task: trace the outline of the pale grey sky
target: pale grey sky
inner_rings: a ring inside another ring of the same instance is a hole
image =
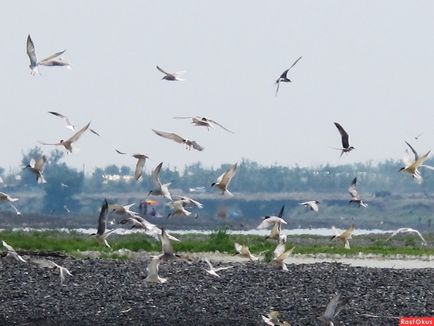
[[[302,165],[337,164],[391,158],[400,159],[405,149],[404,139],[410,141],[419,152],[433,148],[434,68],[434,3],[430,1],[102,1],[78,1],[12,1],[4,4],[0,13],[2,49],[0,56],[0,105],[2,112],[0,135],[3,139],[0,166],[18,168],[23,152],[37,145],[38,140],[56,142],[71,135],[60,120],[46,113],[51,110],[63,113],[81,127],[91,119],[93,128],[102,134],[100,138],[88,132],[75,144],[79,151],[64,158],[68,165],[89,169],[114,164],[134,166],[134,159],[116,154],[114,147],[129,152],[144,152],[152,158],[146,170],[162,161],[167,165],[180,167],[200,160],[206,166],[237,162],[243,157],[264,164]],[[41,76],[31,77],[25,43],[30,32],[40,59],[67,48],[64,58],[71,62],[73,70],[41,67]],[[174,132],[197,141],[206,148],[203,152],[186,151],[183,146],[156,136],[150,128]],[[173,116],[201,115],[218,121],[236,133],[193,127],[188,120],[173,120]],[[350,143],[357,149],[339,160],[339,152],[329,148],[340,146],[340,137],[333,121],[340,122],[350,135]],[[282,84],[278,97],[274,96],[274,81],[298,56],[304,56],[290,74],[293,84]],[[157,64],[169,71],[187,70],[184,82],[166,82],[155,68]],[[423,131],[420,141],[412,138]],[[54,148],[46,146],[43,151],[48,152]]]

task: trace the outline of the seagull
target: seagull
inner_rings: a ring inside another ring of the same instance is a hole
[[[207,128],[209,132],[210,128],[214,128],[214,125],[216,125],[227,131],[231,133],[235,133],[234,132],[226,128],[222,125],[216,121],[208,118],[199,116],[194,116],[196,117],[174,117],[174,119],[192,119],[192,123],[196,126],[202,126],[207,127]]]
[[[174,141],[181,144],[185,144],[186,145],[186,149],[191,150],[191,148],[192,148],[199,151],[203,151],[205,149],[195,141],[190,140],[182,137],[174,133],[159,131],[152,129],[156,134],[164,138],[166,138]]]
[[[258,260],[259,258],[252,255],[247,245],[242,245],[236,242],[234,244],[236,252],[242,257],[244,257],[248,258],[252,261]]]
[[[85,131],[89,128],[90,124],[90,121],[89,123],[82,128],[82,129],[77,132],[67,140],[60,140],[60,142],[58,143],[52,143],[38,142],[41,143],[43,145],[53,145],[58,146],[56,145],[63,146],[64,146],[67,151],[68,152],[72,153],[72,143],[77,141]]]
[[[318,206],[320,202],[316,200],[312,201],[308,201],[300,203],[298,204],[303,206],[310,209],[309,210],[316,212],[318,212],[319,208],[319,206]]]
[[[137,180],[141,179],[143,171],[143,167],[144,167],[146,161],[149,157],[143,154],[133,154],[132,156],[137,159],[136,167],[135,168],[135,172],[134,176],[136,180]]]
[[[356,148],[353,148],[355,147],[349,145],[349,136],[348,134],[339,123],[335,122],[334,123],[338,130],[341,136],[342,140],[342,147],[344,148],[335,148],[341,151],[341,154],[340,156],[341,158],[344,153],[347,153]]]
[[[281,224],[287,224],[287,222],[280,217],[276,216],[266,216],[262,218],[264,219],[263,220],[257,227],[257,229],[265,229],[271,226],[274,226],[276,223]]]
[[[301,56],[297,59],[296,59],[294,63],[287,69],[282,73],[276,81],[275,83],[276,85],[276,91],[275,95],[276,97],[279,90],[279,87],[281,82],[292,82],[287,76],[288,73],[291,68],[295,66],[302,57]]]
[[[175,258],[174,250],[171,241],[171,239],[167,233],[164,228],[161,229],[161,233],[159,236],[162,247],[163,254],[159,257],[161,258],[168,259]]]
[[[132,222],[133,224],[132,228],[144,229],[146,234],[153,237],[157,240],[160,240],[160,236],[162,232],[162,230],[160,229],[155,225],[149,222],[145,219],[138,215],[135,215],[131,216],[131,215],[126,218],[120,221],[119,223],[121,224],[125,224],[129,222]],[[176,241],[180,241],[180,240],[166,232],[165,232],[169,238],[171,240]]]
[[[48,111],[48,113],[49,113],[60,118],[64,119],[66,123],[66,128],[74,132],[76,131],[76,126],[71,123],[68,117],[60,113],[53,111]],[[94,134],[98,136],[100,136],[100,134],[91,128],[89,128],[89,132],[90,131]]]
[[[171,201],[172,201],[172,198],[168,188],[171,183],[162,184],[159,178],[163,162],[160,162],[154,170],[151,175],[151,180],[154,188],[153,189],[149,191],[148,196],[152,194],[153,195],[158,196],[162,196]]]
[[[152,258],[147,267],[147,275],[146,282],[160,283],[164,283],[167,282],[167,278],[163,278],[158,275],[158,271],[160,262],[160,260],[159,256],[152,256]]]
[[[434,167],[423,164],[428,158],[431,151],[429,151],[424,155],[420,156],[411,145],[407,142],[405,142],[414,154],[414,160],[410,157],[410,153],[406,149],[403,159],[405,166],[400,169],[399,172],[404,172],[410,174],[414,178],[417,183],[422,183],[423,179],[421,173],[420,175],[419,167],[423,167],[434,171]]]
[[[15,260],[23,262],[26,262],[15,250],[12,246],[8,245],[3,239],[2,242],[3,245],[6,249],[6,257],[13,257]]]
[[[234,267],[232,266],[220,267],[216,268],[214,267],[208,259],[209,258],[205,258],[205,262],[208,264],[209,268],[209,271],[208,269],[204,269],[207,273],[213,276],[220,278],[220,275],[216,273],[219,271],[226,270]]]
[[[266,236],[266,240],[267,239],[279,240],[279,238],[281,234],[281,227],[282,223],[274,223],[271,230],[270,235]],[[282,218],[283,216],[285,206],[283,205],[277,216],[277,217]]]
[[[360,197],[356,189],[357,177],[355,177],[352,182],[350,187],[348,189],[349,194],[351,195],[351,200],[348,202],[353,203],[355,203],[359,205],[359,207],[365,207],[369,206],[365,203],[363,201]]]
[[[65,274],[70,275],[68,276],[73,276],[71,272],[66,268],[64,267],[59,265],[53,261],[49,260],[41,259],[36,259],[31,261],[34,263],[35,263],[40,266],[46,268],[50,268],[59,270],[59,273],[62,286],[63,285],[65,280]]]
[[[64,66],[69,69],[71,69],[70,64],[64,61],[60,57],[66,50],[56,53],[38,62],[35,51],[35,47],[30,35],[28,35],[26,45],[27,50],[27,54],[30,60],[30,64],[29,66],[31,70],[31,75],[39,75],[38,67],[39,65],[48,66]]]
[[[192,207],[203,208],[203,204],[189,197],[177,195],[174,196],[174,197],[183,202],[183,206],[186,207]]]
[[[290,250],[286,251],[286,236],[284,236],[279,238],[279,242],[275,249],[273,253],[273,258],[272,262],[277,265],[276,266],[284,271],[288,271],[288,269],[285,263],[285,260],[291,255],[295,248],[295,247],[291,248]]]
[[[334,326],[334,321],[335,317],[339,314],[343,307],[342,304],[341,306],[342,302],[340,299],[340,294],[337,294],[331,299],[326,308],[323,314],[317,319],[321,320],[324,324],[325,325],[330,326]]]
[[[32,158],[30,162],[25,168],[29,168],[32,173],[35,174],[37,183],[42,184],[46,183],[46,181],[43,175],[43,173],[47,160],[46,156],[42,155],[39,159],[35,161],[36,160]]]
[[[417,234],[422,241],[423,246],[424,245],[427,245],[427,243],[425,239],[424,239],[422,235],[418,230],[410,228],[399,228],[390,235],[386,240],[387,241],[388,241],[393,237],[400,233],[413,233]]]
[[[330,241],[331,240],[336,239],[340,241],[344,244],[345,248],[346,249],[350,249],[349,239],[352,239],[352,235],[354,231],[355,227],[355,226],[353,223],[349,228],[340,234],[337,233],[335,229],[335,235],[331,237]]]
[[[185,79],[180,78],[180,75],[186,72],[184,71],[182,71],[173,73],[169,73],[165,71],[157,65],[156,68],[165,75],[162,79],[164,80],[173,81],[182,81]]]
[[[114,230],[106,231],[107,223],[107,219],[109,207],[107,200],[106,198],[101,206],[101,210],[99,216],[97,233],[92,233],[91,236],[96,236],[97,241],[102,244],[103,244],[109,248],[112,248],[109,244],[106,239]]]
[[[17,215],[21,215],[21,213],[12,203],[20,199],[18,198],[14,198],[7,194],[8,193],[0,192],[0,203],[3,202],[8,202],[9,205],[15,210],[16,214]]]
[[[126,215],[129,217],[136,217],[137,215],[137,213],[130,210],[131,207],[135,205],[135,203],[133,203],[128,205],[110,204],[108,208],[110,212],[113,212],[119,215]]]
[[[216,182],[212,183],[210,187],[215,187],[219,188],[222,192],[222,195],[227,194],[231,196],[233,196],[233,195],[227,188],[236,172],[237,167],[237,163],[236,163],[232,165],[231,165],[229,169],[217,178]]]
[[[279,319],[281,314],[280,312],[273,310],[272,309],[268,315],[261,315],[262,319],[265,323],[266,324],[270,326],[290,326],[290,324],[286,321],[282,321]]]
[[[183,200],[176,200],[171,202],[170,203],[171,212],[168,214],[167,218],[169,218],[171,216],[181,215],[184,216],[189,216],[193,213],[185,209],[184,202]]]

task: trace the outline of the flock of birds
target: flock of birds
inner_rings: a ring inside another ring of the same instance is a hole
[[[131,223],[133,228],[143,229],[144,233],[161,241],[162,253],[152,257],[147,267],[147,282],[166,283],[167,279],[158,275],[160,261],[176,257],[171,242],[180,240],[169,234],[164,228],[160,228],[150,222],[131,209],[134,204],[125,205],[111,204],[104,200],[99,214],[97,232],[93,234],[100,243],[110,248],[107,238],[116,229],[108,230],[107,226],[108,214],[113,213],[123,217],[119,224]],[[201,203],[191,198],[172,194],[169,189],[170,182],[163,183],[160,179],[160,174],[163,162],[160,162],[151,173],[152,187],[147,195],[160,196],[167,200],[171,209],[168,217],[177,215],[186,216],[192,215],[191,209],[204,207]],[[283,218],[284,206],[277,215],[265,216],[257,228],[262,229],[271,228],[270,234],[266,238],[278,241],[273,254],[272,263],[282,270],[288,271],[285,261],[295,249],[286,250],[286,235],[282,233],[282,225],[288,224]],[[90,128],[90,122],[78,129],[65,114],[53,111],[47,112],[65,121],[66,127],[73,132],[72,136],[58,142],[39,142],[44,145],[63,146],[67,153],[73,153],[73,145],[88,131],[100,137],[98,132]],[[39,67],[62,66],[70,69],[70,64],[61,57],[65,51],[57,52],[42,60],[38,61],[33,41],[28,34],[27,41],[27,53],[30,60],[31,75],[39,75]],[[418,154],[410,144],[406,142],[413,155],[407,149],[404,154],[404,166],[399,170],[410,175],[416,182],[421,183],[422,179],[420,168],[434,169],[433,167],[424,164],[429,157],[430,151],[423,155]],[[228,188],[237,171],[238,163],[233,164],[210,185],[224,195],[234,196]],[[189,150],[203,151],[204,147],[196,141],[181,136],[175,133],[152,129],[155,134],[159,136],[183,145]],[[41,157],[33,158],[25,168],[35,175],[36,182],[42,184],[47,182],[43,175],[47,157],[43,154]],[[333,320],[341,309],[341,302],[340,295],[336,294],[329,303],[323,315],[319,319],[327,325],[333,325]],[[195,126],[204,127],[209,130],[218,127],[228,132],[234,132],[215,120],[200,116],[188,117],[181,116],[174,119],[191,119],[191,123]],[[355,148],[350,146],[349,135],[340,123],[334,122],[341,137],[342,148],[333,148],[340,151],[340,156],[350,153]],[[62,285],[65,280],[65,275],[73,276],[70,271],[52,261],[39,259],[32,261],[40,266],[58,270]],[[137,160],[134,175],[135,180],[141,180],[146,160],[150,157],[141,153],[130,154]],[[337,233],[330,238],[341,242],[348,249],[356,226],[352,225],[342,233]],[[357,178],[354,178],[348,190],[351,197],[350,202],[364,208],[368,206],[362,199],[356,188]],[[272,311],[267,315],[261,316],[267,325],[290,325],[286,322],[281,321],[278,311]],[[277,96],[281,83],[290,83],[288,73],[303,57],[299,57],[290,67],[283,72],[275,82]],[[239,255],[255,261],[260,258],[252,255],[247,245],[235,243],[235,250]],[[221,276],[217,273],[233,267],[232,266],[214,267],[209,260],[204,258],[208,269],[204,268],[207,273],[215,278]],[[169,73],[157,65],[156,67],[163,75],[162,79],[168,81],[182,81],[181,76],[183,72]],[[4,256],[10,257],[22,263],[27,261],[3,240],[3,245],[6,250]],[[7,202],[15,211],[17,215],[21,214],[14,204],[18,199],[0,191],[0,202]],[[320,202],[316,200],[299,203],[314,212],[318,212]],[[399,228],[389,238],[393,237],[399,233],[415,233],[426,243],[419,231],[409,228]],[[115,148],[117,154],[124,155],[128,154]]]

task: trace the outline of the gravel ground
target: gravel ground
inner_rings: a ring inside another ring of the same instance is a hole
[[[282,312],[284,320],[290,321],[292,325],[321,325],[316,317],[320,315],[334,293],[339,292],[348,302],[345,309],[337,317],[335,325],[397,325],[398,321],[392,316],[434,316],[434,269],[401,270],[355,267],[334,263],[324,263],[304,265],[288,265],[289,271],[284,272],[264,263],[230,263],[235,267],[221,272],[221,279],[214,278],[204,272],[205,263],[197,260],[187,261],[179,259],[161,263],[159,275],[169,279],[166,284],[149,284],[145,282],[148,258],[131,260],[81,259],[69,257],[44,257],[68,268],[74,274],[62,285],[57,271],[30,263],[21,263],[5,258],[0,259],[0,325],[202,325],[264,325],[260,315],[267,313],[271,307]],[[383,318],[366,317],[361,314],[379,315]],[[24,257],[29,260],[42,257]]]

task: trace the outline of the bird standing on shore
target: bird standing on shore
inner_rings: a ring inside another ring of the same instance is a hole
[[[30,35],[28,35],[26,45],[27,54],[30,60],[30,64],[29,66],[31,70],[31,75],[40,75],[38,68],[39,65],[48,66],[64,66],[70,69],[70,64],[59,57],[67,50],[60,51],[38,62],[35,51],[35,47]]]
[[[341,151],[341,154],[340,156],[341,158],[344,153],[348,153],[352,150],[355,149],[354,147],[349,145],[349,136],[348,134],[340,124],[336,122],[334,122],[334,123],[338,130],[341,136],[342,146],[342,148],[334,148]]]
[[[298,59],[296,59],[294,63],[287,69],[283,72],[275,82],[276,86],[276,91],[275,95],[276,97],[279,90],[279,87],[281,82],[292,82],[287,76],[290,69],[295,66],[302,57],[301,55]]]

